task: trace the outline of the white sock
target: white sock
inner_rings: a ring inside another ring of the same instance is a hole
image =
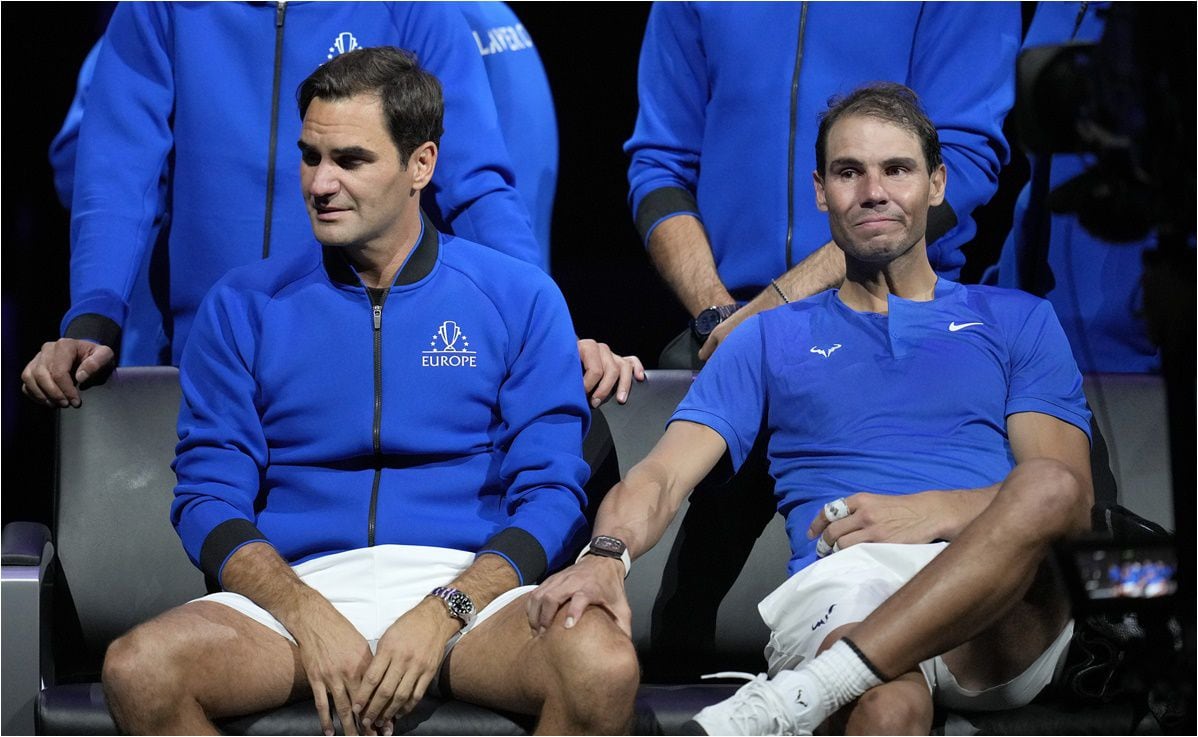
[[[832,714],[870,689],[883,683],[880,678],[847,641],[843,639],[796,671],[783,671],[773,679],[773,683],[789,695],[793,694],[792,705],[794,709],[794,715],[804,729],[812,731]]]

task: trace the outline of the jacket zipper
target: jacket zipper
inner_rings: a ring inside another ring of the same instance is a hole
[[[276,0],[274,69],[272,88],[270,133],[268,153],[268,167],[266,181],[265,219],[262,252],[262,259],[269,257],[272,222],[277,150],[279,102],[279,95],[281,86],[282,54],[286,0]]]
[[[798,40],[791,86],[790,105],[790,125],[788,145],[787,202],[787,226],[785,244],[785,266],[788,271],[793,265],[794,195],[795,197],[794,170],[795,150],[797,130],[797,103],[801,65],[804,48],[805,27],[807,16],[808,4],[805,0],[801,5],[801,12],[798,33]]]
[[[382,470],[381,428],[382,410],[382,309],[390,289],[367,288],[372,306],[374,390],[374,406],[372,432],[372,442],[375,465],[368,519],[368,548],[375,545],[378,496]]]

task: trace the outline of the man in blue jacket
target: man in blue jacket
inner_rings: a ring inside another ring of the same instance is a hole
[[[821,725],[850,734],[927,734],[936,703],[967,710],[1005,709],[1027,704],[1052,678],[1073,634],[1068,597],[1048,558],[1053,542],[1088,530],[1092,497],[1087,412],[1079,373],[1049,302],[1017,291],[957,284],[937,275],[929,262],[926,235],[931,212],[951,187],[933,125],[905,86],[881,84],[859,89],[829,108],[816,136],[815,198],[846,261],[843,286],[752,317],[736,330],[702,371],[655,448],[603,499],[594,530],[637,556],[653,547],[691,490],[726,453],[741,467],[759,438],[764,438],[791,547],[790,578],[758,606],[772,634],[766,649],[769,671],[695,717],[703,732],[718,735],[810,734]],[[591,555],[549,579],[528,599],[531,627],[547,627],[597,604],[629,616],[620,565]]]
[[[509,606],[548,570],[566,563],[585,528],[581,442],[589,418],[571,324],[561,293],[537,267],[463,239],[438,233],[419,205],[439,160],[442,110],[439,83],[402,50],[382,47],[347,52],[315,71],[299,90],[301,185],[313,233],[296,246],[315,252],[239,266],[220,279],[199,308],[180,368],[182,392],[172,520],[190,557],[206,574],[213,594],[165,613],[114,642],[105,659],[103,682],[117,723],[132,733],[212,733],[214,719],[271,708],[310,691],[327,735],[336,712],[346,733],[390,733],[393,719],[410,711],[439,676],[441,692],[476,703],[540,716],[538,730],[547,733],[612,733],[627,729],[637,682],[637,659],[628,636],[607,613],[592,609],[552,634],[530,631],[523,606]]]
[[[79,387],[118,360],[125,326],[132,325],[131,361],[156,363],[162,348],[169,345],[169,362],[178,363],[200,300],[217,279],[232,267],[268,257],[290,255],[306,233],[300,200],[288,194],[297,190],[298,156],[287,142],[298,136],[298,122],[278,114],[279,106],[315,66],[354,48],[389,44],[418,51],[422,63],[446,82],[446,151],[439,175],[424,194],[424,208],[440,229],[487,245],[534,264],[546,263],[514,180],[478,47],[457,6],[419,3],[223,3],[188,6],[169,3],[135,3],[118,6],[103,39],[79,134],[72,203],[71,307],[61,323],[62,339],[46,344],[22,374],[27,395],[56,407],[79,406]],[[623,401],[641,364],[589,339],[577,341],[594,404],[613,396]],[[139,274],[164,214],[170,218],[165,253],[156,255],[169,273],[146,289]],[[140,314],[130,315],[132,295],[141,296]],[[210,105],[213,90],[219,89],[224,105]]]
[[[1082,373],[1160,373],[1160,353],[1149,337],[1144,317],[1143,293],[1144,253],[1157,247],[1156,233],[1122,242],[1113,242],[1091,234],[1075,214],[1051,212],[1047,195],[1094,166],[1098,157],[1081,153],[1059,153],[1031,157],[1032,182],[1022,190],[1016,203],[1011,228],[996,265],[987,274],[984,282],[1025,290],[1049,299],[1059,317]],[[1039,3],[1023,44],[1025,48],[1077,42],[1099,42],[1111,4],[1104,2]]]
[[[629,201],[651,260],[694,321],[663,353],[662,366],[698,368],[737,325],[751,314],[837,286],[845,276],[843,256],[831,241],[827,224],[807,194],[806,176],[814,168],[813,147],[818,116],[828,99],[872,80],[902,82],[920,94],[940,135],[952,189],[948,200],[931,210],[928,237],[930,262],[939,274],[955,280],[965,260],[959,248],[976,233],[971,211],[991,198],[1009,153],[1001,124],[1014,99],[1014,62],[1021,32],[1018,3],[658,3],[652,7],[638,68],[639,111],[635,130],[624,148],[631,157]]]

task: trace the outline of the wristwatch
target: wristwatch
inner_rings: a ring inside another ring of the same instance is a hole
[[[708,307],[699,313],[691,322],[691,331],[700,344],[704,343],[712,331],[721,323],[729,317],[740,307],[736,304],[728,304]]]
[[[591,540],[588,546],[581,551],[575,562],[580,562],[585,555],[593,555],[614,558],[620,560],[624,566],[626,578],[630,571],[631,565],[631,558],[625,543],[617,538],[604,535],[598,535]]]
[[[467,627],[474,621],[476,614],[474,602],[467,594],[455,588],[449,587],[437,587],[432,590],[428,596],[439,598],[444,602],[450,615],[461,621],[463,627]]]

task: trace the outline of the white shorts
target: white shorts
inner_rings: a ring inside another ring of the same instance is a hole
[[[323,556],[292,567],[302,581],[323,595],[364,637],[374,653],[378,642],[392,622],[414,607],[436,587],[446,585],[468,568],[476,556],[472,553],[458,550],[408,545],[380,545]],[[277,619],[245,596],[231,592],[219,592],[194,600],[216,602],[229,607],[262,624],[293,643],[295,639]],[[472,624],[449,641],[446,652],[462,637],[513,600],[536,587],[530,585],[515,588],[501,594],[479,613]]]
[[[827,556],[795,574],[762,601],[757,608],[772,633],[765,651],[770,677],[783,670],[789,670],[814,657],[827,634],[841,626],[862,621],[945,548],[948,542],[922,545],[867,543],[853,546]],[[920,667],[937,704],[951,709],[984,711],[1014,708],[1030,702],[1054,677],[1064,663],[1074,625],[1071,619],[1051,646],[1025,671],[1006,683],[979,691],[962,688],[939,656],[922,662]]]

